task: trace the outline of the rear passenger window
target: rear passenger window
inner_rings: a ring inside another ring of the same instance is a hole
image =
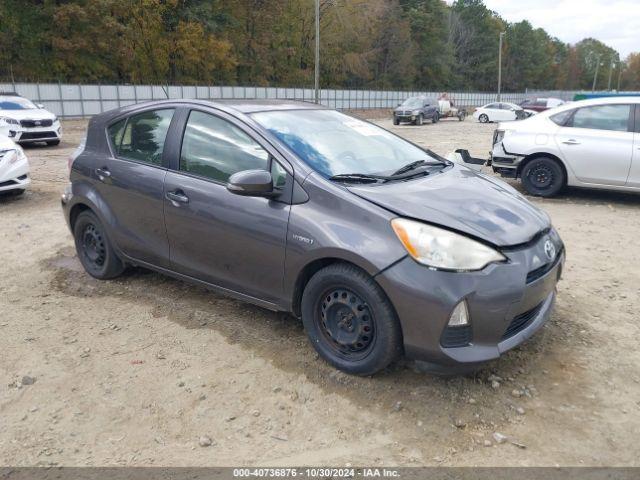
[[[192,111],[187,122],[183,140],[180,161],[180,170],[221,182],[226,183],[231,175],[241,171],[255,169],[268,170],[269,155],[267,151],[240,129],[229,122],[216,116],[198,111]]]
[[[119,140],[117,129],[114,133],[114,143],[117,147],[117,153],[119,157],[159,166],[162,165],[162,156],[166,137],[174,111],[173,109],[161,109],[163,110],[148,111],[129,117]],[[111,127],[116,127],[116,123]]]
[[[584,107],[577,110],[573,117],[572,126],[575,128],[582,128],[624,132],[628,131],[631,109],[631,105],[600,105],[598,106]]]

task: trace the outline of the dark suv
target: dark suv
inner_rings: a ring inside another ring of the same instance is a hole
[[[323,107],[295,102],[245,102],[163,101],[126,107],[91,118],[86,139],[71,159],[70,183],[61,200],[80,260],[88,273],[99,279],[115,278],[129,265],[147,267],[273,310],[290,312],[301,318],[313,346],[330,364],[353,374],[372,374],[402,355],[447,364],[476,363],[494,358],[525,340],[542,326],[550,314],[564,258],[563,245],[547,216],[502,181],[483,176],[408,142],[379,127]]]
[[[398,125],[402,122],[407,122],[416,125],[422,125],[425,120],[429,120],[433,123],[437,123],[440,118],[437,100],[419,96],[417,97],[411,97],[407,99],[394,110],[393,121],[394,125]]]

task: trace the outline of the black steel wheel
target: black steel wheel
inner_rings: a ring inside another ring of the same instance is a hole
[[[103,226],[95,214],[88,210],[80,213],[77,218],[74,225],[74,236],[77,254],[85,270],[92,276],[99,279],[110,279],[118,276],[124,271],[125,267],[123,263],[116,254],[107,236]]]
[[[566,180],[564,172],[562,168],[555,159],[545,157],[539,157],[527,162],[523,168],[521,173],[521,177],[523,186],[527,192],[533,195],[545,197],[550,197],[556,195],[564,187]]]
[[[371,375],[386,367],[402,354],[402,336],[399,322],[394,310],[384,292],[368,274],[353,265],[339,263],[328,266],[317,272],[308,282],[302,295],[302,319],[311,343],[323,359],[337,368],[351,374]]]
[[[336,354],[346,356],[352,359],[364,358],[368,353],[374,343],[375,337],[374,324],[370,310],[366,302],[350,289],[342,288],[331,288],[318,301],[319,315],[314,316],[314,321],[319,321],[318,330],[324,335],[327,342],[334,350]]]

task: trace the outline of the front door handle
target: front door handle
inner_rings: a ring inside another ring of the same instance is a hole
[[[571,140],[564,141],[561,143],[568,145],[578,145],[581,143],[573,139],[569,139]]]
[[[188,204],[189,202],[189,198],[185,195],[183,191],[178,189],[178,190],[173,191],[169,192],[166,193],[166,198],[170,200],[176,207],[180,204]]]
[[[103,181],[107,178],[111,177],[111,173],[107,167],[103,167],[101,168],[96,168],[95,170],[96,176],[97,174],[99,181]]]

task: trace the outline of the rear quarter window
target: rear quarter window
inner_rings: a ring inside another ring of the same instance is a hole
[[[126,123],[126,118],[113,124],[108,127],[107,131],[109,142],[112,148],[113,152],[117,154],[119,148],[121,143]]]
[[[566,110],[568,111],[561,112],[553,115],[549,117],[553,122],[560,126],[565,126],[573,113],[576,110]]]

